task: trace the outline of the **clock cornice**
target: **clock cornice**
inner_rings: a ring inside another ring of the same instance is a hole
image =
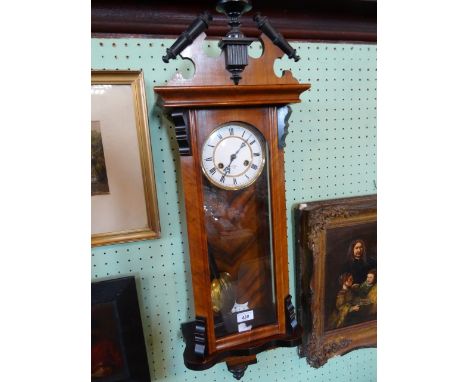
[[[204,32],[188,47],[181,53],[182,58],[191,60],[195,66],[195,72],[193,78],[185,79],[178,71],[166,86],[157,86],[153,89],[159,96],[158,103],[165,108],[188,108],[260,105],[281,105],[300,102],[300,94],[310,88],[310,84],[301,84],[292,75],[290,71],[283,71],[282,76],[278,77],[274,72],[274,61],[284,55],[283,51],[277,47],[263,35],[259,37],[263,47],[263,54],[257,58],[249,57],[249,64],[244,70],[240,84],[235,86],[226,74],[223,54],[217,57],[210,57],[206,55],[201,46],[206,36]]]

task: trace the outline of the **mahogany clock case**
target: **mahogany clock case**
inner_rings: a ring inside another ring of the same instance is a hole
[[[255,317],[252,330],[237,334],[237,325],[216,329],[216,335],[208,335],[208,347],[218,352],[239,346],[248,341],[256,341],[286,332],[286,310],[284,302],[288,292],[286,226],[285,216],[283,151],[278,149],[277,122],[277,107],[245,107],[240,108],[220,108],[191,110],[188,117],[191,122],[192,156],[181,156],[182,171],[190,242],[192,281],[194,285],[206,285],[194,289],[197,316],[207,317],[207,332],[214,333],[218,318],[212,311],[209,287],[211,277],[206,253],[213,257],[220,272],[228,272],[237,283],[236,288],[239,303],[249,300],[249,307],[254,307]],[[203,144],[211,132],[219,126],[229,122],[241,122],[257,129],[264,138],[268,155],[264,169],[257,181],[247,188],[235,191],[220,189],[209,182],[201,169],[201,152]],[[237,349],[239,355],[248,355],[253,351]],[[270,233],[273,226],[276,234]]]
[[[225,67],[224,55],[208,58],[204,53],[202,45],[206,35],[202,34],[180,54],[195,64],[195,75],[188,80],[177,74],[167,85],[153,88],[158,95],[158,103],[172,118],[179,147],[182,180],[184,193],[195,313],[196,320],[182,325],[182,331],[187,345],[184,354],[185,365],[190,369],[203,370],[225,360],[229,369],[245,370],[246,365],[255,362],[255,354],[277,346],[296,346],[300,343],[302,330],[297,322],[289,293],[286,215],[283,143],[289,114],[285,111],[288,104],[300,102],[300,94],[309,88],[310,84],[301,84],[286,70],[280,78],[274,72],[273,63],[285,53],[262,34],[263,55],[258,58],[250,58],[238,86],[234,85]],[[203,147],[208,137],[219,127],[230,123],[247,126],[261,136],[265,150],[265,165],[257,180],[245,188],[228,190],[216,186],[208,180],[203,171]],[[213,303],[211,286],[217,273],[230,274],[235,296],[219,311]],[[235,305],[247,303],[254,316],[247,322],[233,322],[229,315],[235,312]]]

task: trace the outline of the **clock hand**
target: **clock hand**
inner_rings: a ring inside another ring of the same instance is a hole
[[[230,173],[230,167],[234,159],[236,159],[237,155],[242,148],[246,146],[245,142],[242,142],[242,143],[238,150],[233,154],[232,154],[230,158],[231,158],[230,163],[226,167],[224,171],[225,174]]]
[[[234,157],[238,154],[241,149],[246,146],[245,142],[242,142],[242,143],[240,147],[236,152],[234,155]]]

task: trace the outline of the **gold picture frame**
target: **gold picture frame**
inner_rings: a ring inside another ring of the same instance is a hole
[[[91,70],[91,119],[92,137],[91,168],[91,246],[98,246],[160,238],[160,227],[155,180],[145,94],[143,71],[101,71]]]

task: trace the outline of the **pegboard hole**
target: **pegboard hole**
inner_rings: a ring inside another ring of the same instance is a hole
[[[249,46],[248,51],[249,56],[253,58],[258,58],[262,56],[264,49],[262,42],[259,40],[253,42],[251,42],[253,43]]]

